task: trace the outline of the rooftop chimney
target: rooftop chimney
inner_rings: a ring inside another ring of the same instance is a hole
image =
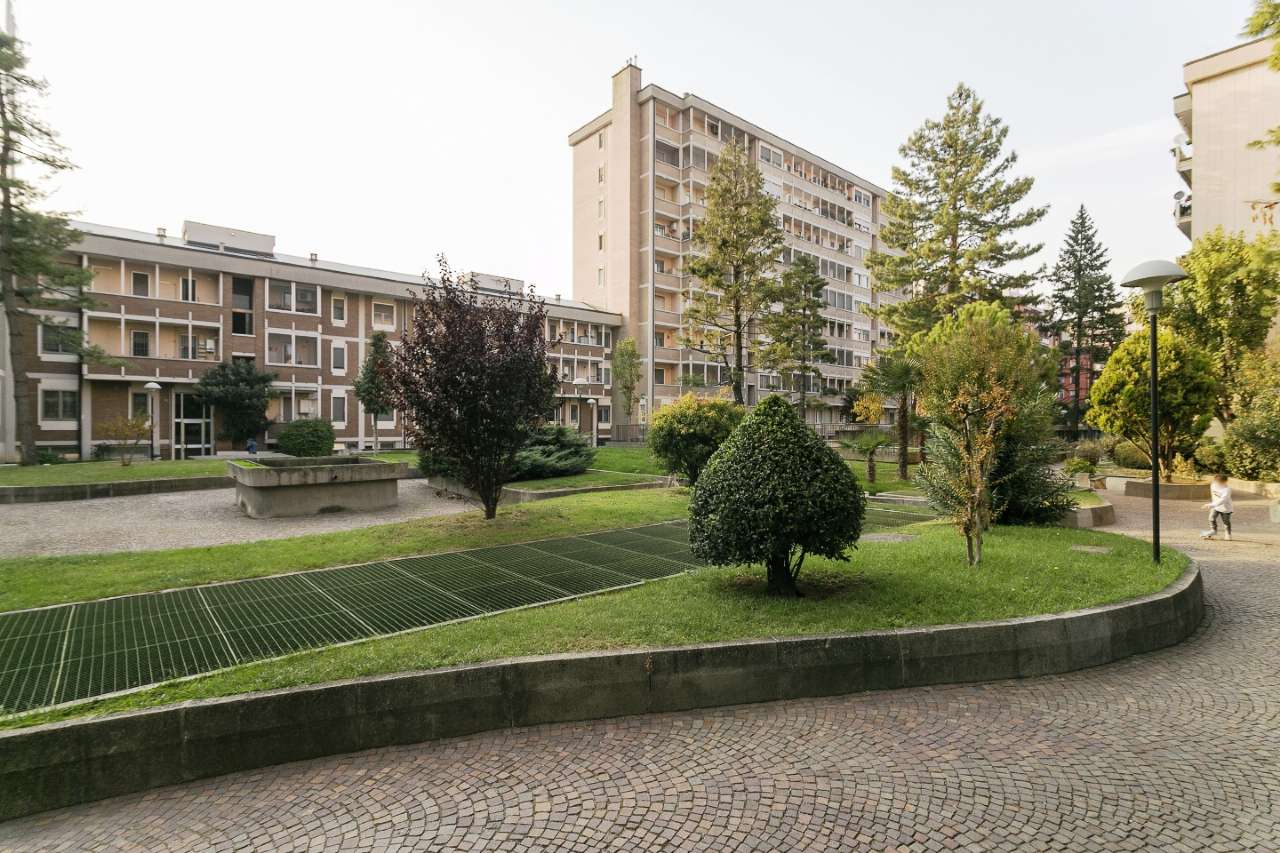
[[[166,238],[166,228],[162,226],[156,228],[156,235],[158,239],[162,242],[164,242]]]
[[[309,254],[309,259],[311,264],[316,264],[318,259],[317,257],[317,253],[313,252]]]

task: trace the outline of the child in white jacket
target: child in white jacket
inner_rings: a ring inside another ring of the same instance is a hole
[[[1231,493],[1226,476],[1219,474],[1214,477],[1210,485],[1211,501],[1202,507],[1209,510],[1209,520],[1211,529],[1202,533],[1202,539],[1214,539],[1218,531],[1219,519],[1223,522],[1225,529],[1224,541],[1231,541],[1231,518],[1233,510],[1233,506]]]

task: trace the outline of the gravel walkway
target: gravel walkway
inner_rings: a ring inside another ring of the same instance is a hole
[[[0,556],[61,555],[124,550],[145,550],[214,545],[290,537],[357,528],[465,511],[474,508],[466,502],[437,496],[424,480],[402,480],[399,484],[399,505],[375,512],[346,512],[296,518],[258,519],[247,518],[235,504],[234,489],[223,489],[51,503],[5,505],[0,507]]]
[[[1199,542],[1203,514],[1196,505],[1165,505],[1166,542],[1191,552],[1203,567],[1209,615],[1201,629],[1182,645],[1093,669],[1047,678],[903,690],[514,730],[314,760],[214,778],[0,824],[0,850],[491,850],[655,851],[906,850],[1223,851],[1280,849],[1280,527],[1268,521],[1264,503],[1241,497],[1236,504],[1237,542]],[[1120,530],[1142,534],[1150,505],[1145,501],[1116,497]]]

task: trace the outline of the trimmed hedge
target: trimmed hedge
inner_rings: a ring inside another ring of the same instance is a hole
[[[281,452],[297,457],[311,458],[332,455],[335,438],[333,427],[328,421],[313,419],[301,419],[293,421],[286,425],[277,438],[277,447]]]

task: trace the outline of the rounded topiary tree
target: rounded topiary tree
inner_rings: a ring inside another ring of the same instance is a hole
[[[329,455],[333,452],[335,437],[332,425],[327,421],[311,419],[293,420],[285,426],[277,438],[277,446],[280,451],[295,457],[317,457]]]
[[[659,409],[652,417],[647,440],[652,453],[670,472],[685,477],[691,485],[695,485],[703,469],[715,452],[741,422],[744,414],[743,407],[727,399],[702,397],[687,393],[674,402]]]
[[[770,396],[758,405],[713,455],[701,474],[690,505],[690,541],[694,555],[714,565],[764,563],[770,593],[799,596],[795,581],[805,557],[810,554],[844,560],[846,550],[858,540],[865,511],[865,497],[848,465],[802,421],[791,404],[780,396]]]

